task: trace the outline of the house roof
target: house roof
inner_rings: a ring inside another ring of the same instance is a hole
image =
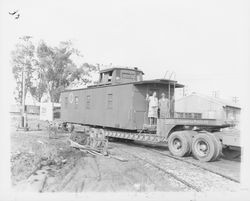
[[[177,101],[182,100],[192,96],[197,96],[205,99],[211,102],[213,102],[224,106],[225,107],[232,107],[236,108],[241,109],[240,105],[232,102],[233,101],[226,100],[219,98],[214,97],[202,94],[194,92],[193,93],[187,96],[185,96],[175,101]]]

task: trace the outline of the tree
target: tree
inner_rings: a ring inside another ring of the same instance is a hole
[[[46,85],[42,82],[39,80],[37,85],[30,87],[30,92],[33,97],[39,102],[41,102],[41,99],[46,92]]]
[[[82,84],[86,84],[91,82],[91,78],[90,73],[98,70],[100,66],[97,66],[86,63],[82,64],[78,69],[74,61],[72,59],[73,56],[82,57],[79,51],[73,47],[71,41],[61,42],[58,47],[51,47],[47,45],[44,41],[41,41],[37,48],[37,57],[38,61],[37,70],[41,84],[41,88],[44,87],[49,95],[51,102],[59,102],[60,93],[74,81],[76,80]]]
[[[95,65],[84,63],[78,67],[73,58],[75,57],[79,58],[83,57],[78,49],[74,48],[71,41],[64,41],[55,47],[48,46],[44,41],[41,41],[36,48],[32,42],[30,36],[25,36],[20,38],[20,42],[17,44],[15,49],[12,53],[12,69],[17,85],[15,93],[17,102],[22,102],[22,75],[25,74],[25,92],[30,91],[31,95],[38,101],[40,102],[43,95],[48,94],[51,102],[59,102],[60,94],[62,90],[63,90],[71,84],[86,85],[92,81],[91,72],[95,72],[99,69],[99,65]]]
[[[15,94],[15,98],[18,103],[22,103],[22,77],[24,74],[25,80],[25,91],[26,93],[28,89],[29,90],[32,85],[31,79],[32,77],[33,70],[33,66],[35,62],[34,55],[35,51],[35,47],[32,42],[31,40],[32,36],[22,36],[24,37],[20,37],[20,41],[16,46],[15,50],[11,52],[12,58],[12,71],[17,84]]]

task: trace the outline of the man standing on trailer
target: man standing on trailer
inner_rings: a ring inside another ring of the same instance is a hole
[[[169,118],[170,116],[170,110],[169,105],[170,105],[169,101],[166,97],[165,93],[162,93],[161,95],[161,99],[159,101],[160,117],[161,118]]]
[[[149,96],[147,93],[146,100],[150,102],[149,103],[148,116],[150,125],[155,125],[157,120],[158,114],[158,99],[156,95],[157,95],[155,91],[154,91],[152,96]]]

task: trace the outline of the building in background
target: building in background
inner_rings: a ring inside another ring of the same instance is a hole
[[[40,120],[48,121],[52,121],[56,119],[59,119],[60,118],[60,114],[61,104],[59,103],[45,102],[47,103],[40,103]]]
[[[25,109],[28,114],[34,114],[39,115],[40,105],[40,103],[33,97],[29,91],[28,90],[25,98]],[[17,104],[15,100],[14,102],[14,97],[13,100],[10,106],[10,113],[13,113],[20,114],[22,109],[22,105],[21,104]]]
[[[197,93],[192,93],[191,95],[185,96],[175,101],[175,108],[176,116],[180,118],[194,118],[199,119],[203,118],[208,119],[216,119],[234,123],[234,124],[238,125],[240,119],[240,115],[241,109],[238,105],[232,102],[209,96]]]
[[[54,103],[50,102],[50,99],[48,95],[46,94],[45,93],[41,99],[41,102],[39,102],[33,97],[29,91],[28,91],[25,98],[25,109],[27,113],[27,114],[40,115],[40,120],[45,120],[52,121],[55,119],[59,119],[60,117],[60,103]],[[15,103],[10,105],[10,113],[15,114],[19,114],[20,116],[21,112],[22,106],[19,104]]]

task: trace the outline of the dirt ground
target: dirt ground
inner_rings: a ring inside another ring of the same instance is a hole
[[[39,122],[35,116],[29,116],[29,125],[31,130],[26,132],[22,131],[16,131],[16,127],[18,123],[18,115],[12,115],[12,121],[11,144],[11,162],[12,184],[14,189],[18,191],[57,192],[65,192],[106,191],[110,192],[125,191],[137,191],[141,192],[150,191],[202,191],[221,190],[236,191],[240,188],[240,184],[217,175],[188,163],[164,156],[152,151],[155,150],[168,153],[167,148],[157,145],[149,145],[144,143],[136,142],[128,144],[111,142],[108,149],[110,156],[106,156],[92,155],[69,146],[69,133],[60,133],[56,139],[50,138],[47,130],[45,130],[46,122]],[[210,168],[214,170],[223,172],[236,179],[240,178],[240,162],[239,157],[229,161],[226,154],[221,160],[210,164],[199,164]],[[37,123],[42,130],[37,131]],[[193,157],[185,159],[194,161]],[[233,152],[236,157],[238,153]]]

